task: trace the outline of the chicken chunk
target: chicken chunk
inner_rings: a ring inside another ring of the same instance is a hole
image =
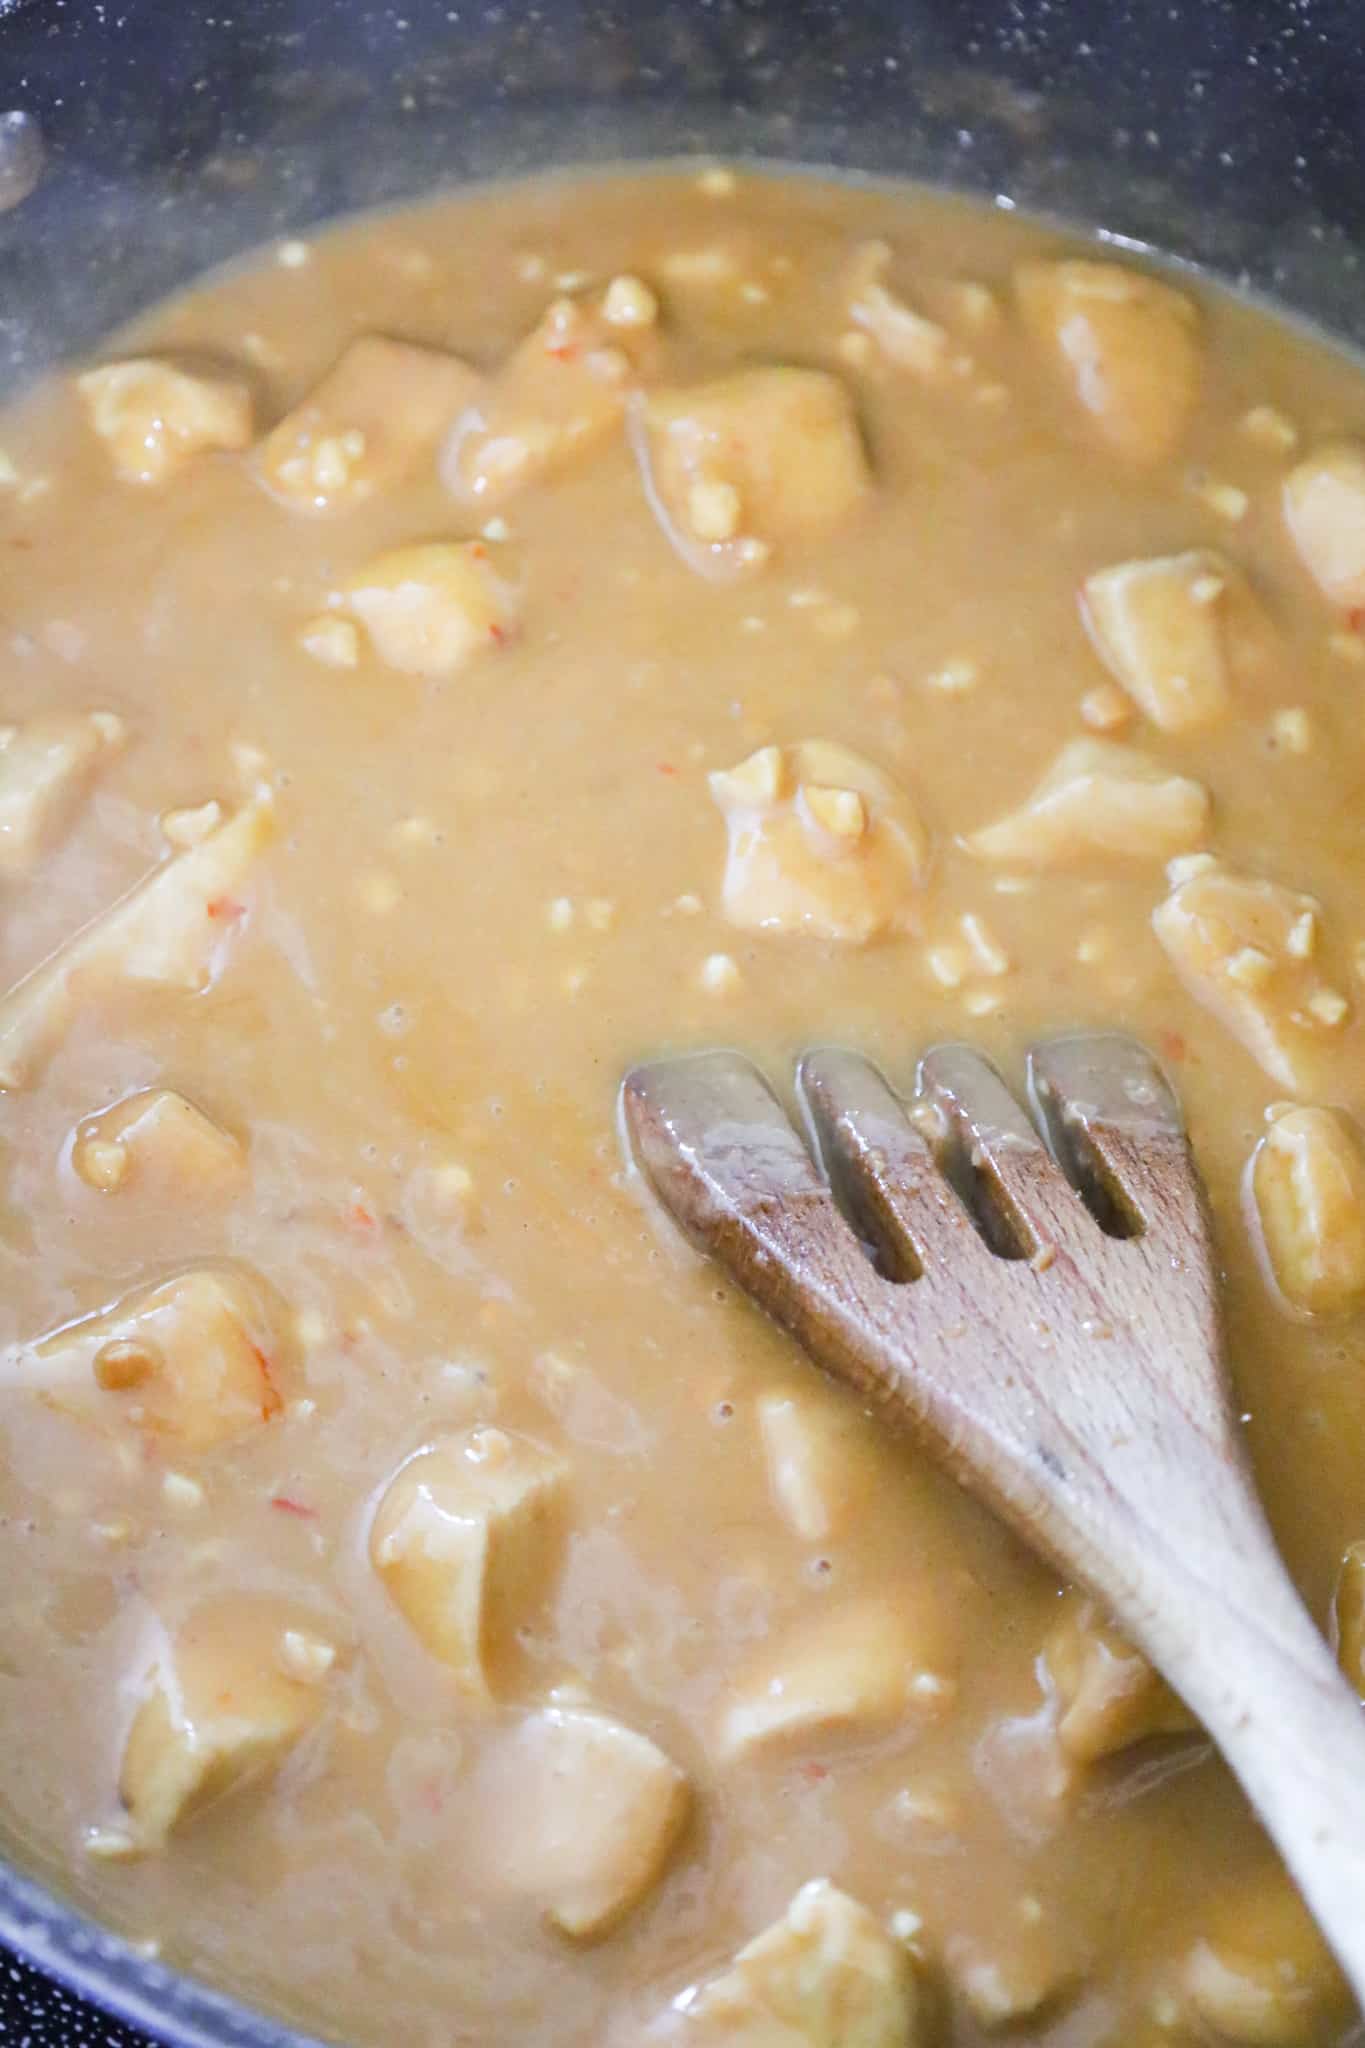
[[[1200,549],[1173,556],[1126,562],[1088,577],[1082,589],[1082,617],[1097,653],[1140,710],[1165,732],[1182,732],[1216,723],[1273,671],[1275,648],[1272,626],[1244,576],[1218,552]]]
[[[490,1427],[478,1427],[440,1441],[401,1466],[379,1504],[370,1536],[370,1557],[389,1593],[432,1655],[450,1668],[464,1691],[488,1699],[499,1656],[548,1585],[553,1554],[554,1512],[565,1477],[562,1465],[527,1439]]]
[[[678,2001],[687,2024],[682,2038],[700,2048],[923,2048],[932,2035],[912,1956],[865,1907],[824,1879],[808,1882],[794,1895],[783,1917],[740,1949],[726,1971]]]
[[[21,1088],[64,1029],[84,991],[108,990],[120,984],[144,984],[199,994],[215,982],[247,917],[242,893],[255,862],[273,833],[273,810],[263,798],[246,805],[197,844],[173,857],[31,972],[0,1001],[0,1088]]]
[[[949,1979],[977,2025],[986,2032],[1010,2031],[1052,2014],[1075,1992],[1081,1974],[1052,1929],[1043,1924],[1010,1927],[990,1942],[962,1935],[949,1941],[946,1960]]]
[[[729,845],[722,896],[726,917],[740,928],[799,934],[860,944],[889,933],[915,929],[928,858],[928,835],[903,792],[864,758],[832,742],[808,741],[785,749],[764,747],[731,770],[711,774],[709,787],[726,821]]]
[[[653,351],[652,322],[626,323],[610,318],[611,286],[601,301],[557,298],[500,372],[454,422],[440,462],[443,479],[456,498],[490,508],[531,483],[554,475],[609,438],[621,426],[629,393]]]
[[[270,492],[295,510],[321,514],[345,512],[402,482],[425,457],[431,457],[452,421],[474,398],[483,382],[477,372],[453,354],[369,334],[352,342],[307,398],[279,422],[256,452],[257,473]]]
[[[758,1414],[771,1494],[784,1520],[802,1543],[824,1543],[844,1526],[858,1497],[862,1467],[853,1444],[856,1420],[849,1404],[805,1393],[798,1395],[769,1394],[759,1399]]]
[[[827,1616],[823,1612],[768,1646],[738,1679],[718,1719],[717,1748],[724,1761],[746,1760],[763,1752],[817,1746],[878,1733],[907,1715],[936,1715],[953,1696],[955,1655],[943,1617],[929,1611],[910,1613],[903,1599],[868,1597]]]
[[[1284,513],[1290,536],[1308,572],[1331,602],[1351,609],[1365,605],[1365,448],[1351,442],[1330,445],[1305,459],[1292,470],[1284,485]]]
[[[931,381],[940,378],[947,370],[955,350],[951,336],[943,326],[913,309],[885,282],[893,254],[889,244],[879,240],[861,245],[853,254],[847,314],[853,325],[870,335],[884,359],[894,367]]]
[[[1214,865],[1178,882],[1152,915],[1153,928],[1187,991],[1233,1033],[1277,1084],[1295,1094],[1316,1092],[1328,1061],[1327,1042],[1346,1016],[1346,999],[1325,983],[1315,959],[1318,907],[1313,899],[1269,881]]]
[[[650,1739],[596,1713],[549,1708],[526,1716],[486,1757],[477,1791],[484,1820],[478,1836],[493,1880],[537,1906],[551,1926],[574,1941],[592,1941],[608,1933],[636,1907],[660,1881],[687,1820],[692,1798],[687,1778]]]
[[[1117,264],[1082,259],[1023,263],[1015,273],[1016,298],[1026,326],[1047,347],[1103,440],[1122,457],[1151,466],[1170,458],[1183,437],[1197,400],[1202,362],[1197,310],[1190,298],[1152,277]]]
[[[636,441],[648,495],[666,534],[690,567],[717,579],[760,567],[778,544],[824,535],[849,519],[870,489],[869,469],[853,405],[843,383],[824,372],[786,367],[744,369],[699,386],[661,390],[639,401],[635,415]]]
[[[171,1834],[224,1795],[273,1771],[319,1717],[323,1697],[317,1685],[290,1676],[283,1650],[295,1616],[276,1602],[238,1596],[198,1609],[176,1633],[162,1632],[139,1683],[140,1700],[124,1746],[119,1781],[120,1798],[134,1829],[136,1846],[145,1851],[162,1848]]]
[[[1185,1959],[1180,1979],[1190,2014],[1220,2041],[1256,2048],[1308,2048],[1333,2038],[1352,2012],[1352,2001],[1338,1966],[1286,1875],[1276,1866],[1259,1878],[1242,1883],[1206,1914],[1202,1930]]]
[[[1189,1732],[1198,1724],[1149,1663],[1097,1611],[1090,1599],[1069,1595],[1062,1616],[1048,1636],[1043,1655],[1048,1682],[1056,1702],[1058,1739],[1064,1751],[1077,1763],[1091,1763],[1154,1736]]]
[[[499,570],[494,551],[481,541],[424,543],[397,549],[376,557],[347,582],[344,603],[365,628],[376,654],[385,665],[401,672],[431,678],[453,676],[477,654],[504,645],[516,625],[515,587]]]
[[[965,839],[968,849],[985,860],[1042,868],[1072,864],[1093,856],[1165,859],[1198,846],[1207,834],[1211,800],[1202,783],[1174,774],[1142,752],[1111,742],[1081,739],[1065,746],[1023,807]]]
[[[168,481],[191,457],[208,450],[238,450],[248,445],[253,433],[252,400],[246,385],[236,378],[203,370],[192,371],[161,358],[135,358],[100,366],[78,377],[76,383],[94,433],[107,445],[117,476],[128,482],[151,486]]]
[[[1343,1557],[1334,1598],[1333,1618],[1338,1661],[1344,1674],[1359,1694],[1365,1699],[1365,1541],[1357,1541],[1349,1546]]]
[[[1309,1107],[1285,1111],[1270,1124],[1253,1157],[1251,1186],[1262,1245],[1277,1289],[1293,1308],[1315,1315],[1346,1315],[1365,1305],[1365,1151],[1355,1127],[1330,1109]]]
[[[240,1142],[177,1092],[159,1088],[134,1094],[81,1124],[72,1147],[72,1165],[86,1185],[105,1193],[125,1188],[178,1202],[225,1193],[242,1177],[243,1151]]]
[[[40,1393],[51,1406],[107,1430],[131,1427],[191,1454],[208,1452],[242,1438],[278,1414],[282,1403],[273,1377],[281,1346],[281,1309],[261,1280],[235,1268],[201,1266],[128,1295],[109,1310],[62,1327],[13,1355],[7,1379]]]
[[[55,713],[35,718],[23,726],[0,729],[0,877],[24,875],[61,832],[102,764],[123,745],[126,735],[122,720],[110,712],[81,714]]]

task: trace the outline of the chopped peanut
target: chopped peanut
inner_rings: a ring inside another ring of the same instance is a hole
[[[1146,1660],[1097,1611],[1092,1601],[1073,1595],[1067,1598],[1063,1615],[1047,1639],[1042,1658],[1056,1700],[1058,1741],[1069,1756],[1079,1763],[1091,1763],[1151,1737],[1187,1732],[1196,1726],[1187,1709]]]
[[[1331,602],[1351,609],[1365,604],[1365,447],[1345,442],[1325,447],[1296,466],[1284,484],[1284,514],[1291,538],[1308,572]]]
[[[1106,442],[1119,454],[1142,464],[1156,464],[1171,455],[1183,437],[1197,399],[1201,370],[1198,314],[1190,298],[1154,278],[1116,264],[1083,260],[1024,263],[1015,273],[1016,297],[1026,325],[1054,354],[1077,399]]]
[[[718,1721],[717,1748],[722,1761],[735,1762],[761,1752],[826,1746],[832,1742],[865,1739],[910,1714],[936,1711],[953,1694],[954,1682],[948,1671],[955,1661],[941,1617],[928,1611],[912,1616],[903,1602],[870,1597],[809,1621],[765,1649],[736,1683]]]
[[[190,457],[207,450],[239,450],[249,443],[253,430],[251,397],[245,385],[238,379],[206,372],[194,373],[158,358],[139,358],[103,365],[78,377],[76,383],[95,434],[107,444],[117,474],[125,481],[151,486],[168,480]]]
[[[1098,654],[1145,715],[1165,731],[1179,732],[1213,723],[1233,709],[1236,699],[1264,680],[1274,665],[1274,638],[1268,620],[1245,578],[1225,558],[1211,550],[1194,550],[1178,556],[1130,561],[1088,577],[1082,593],[1082,617]]]
[[[246,805],[200,843],[174,856],[0,999],[0,1089],[25,1086],[39,1060],[61,1034],[85,987],[147,984],[197,994],[214,983],[247,911],[241,895],[250,871],[274,830],[271,804],[259,801]]]
[[[348,581],[344,597],[350,610],[363,625],[381,662],[404,673],[437,678],[454,674],[478,654],[504,645],[515,624],[516,604],[512,585],[499,573],[487,543],[435,542],[400,548],[376,557]]]
[[[740,1949],[727,1969],[678,2001],[687,2021],[685,2038],[701,2048],[926,2048],[933,2034],[913,1959],[902,1941],[893,1937],[867,1909],[823,1878],[803,1885],[780,1919]]]
[[[12,1383],[30,1387],[54,1408],[113,1432],[129,1426],[195,1454],[205,1452],[247,1435],[279,1413],[281,1402],[273,1377],[281,1327],[279,1307],[262,1282],[235,1269],[202,1266],[128,1295],[111,1309],[61,1328],[18,1351]]]
[[[709,787],[726,820],[729,847],[723,895],[726,917],[740,927],[863,943],[886,933],[915,928],[927,856],[927,833],[902,792],[866,760],[831,742],[809,741],[787,749],[763,748],[731,770],[712,773]]]
[[[300,1682],[276,1661],[282,1616],[275,1604],[237,1596],[200,1609],[174,1635],[163,1631],[141,1681],[142,1698],[124,1746],[119,1781],[120,1799],[135,1831],[135,1847],[143,1852],[160,1849],[174,1831],[224,1795],[274,1770],[315,1721],[321,1705],[316,1683]]]
[[[403,1614],[433,1655],[452,1670],[461,1688],[476,1697],[489,1698],[497,1663],[530,1607],[543,1595],[551,1564],[554,1508],[564,1479],[563,1467],[527,1439],[492,1428],[478,1427],[439,1442],[402,1465],[379,1502],[370,1537],[370,1559]]]
[[[655,1744],[640,1733],[595,1713],[549,1708],[528,1715],[505,1735],[484,1764],[480,1787],[484,1824],[479,1836],[492,1880],[538,1905],[551,1926],[572,1940],[591,1941],[606,1935],[658,1885],[687,1820],[691,1799],[687,1778]]]
[[[1041,868],[1075,863],[1091,856],[1166,859],[1198,844],[1207,834],[1210,806],[1208,793],[1200,783],[1168,772],[1160,763],[1133,749],[1102,740],[1079,740],[1066,745],[1022,808],[963,841],[970,851],[987,860]]]
[[[1295,957],[1290,940],[1304,914],[1318,911],[1314,900],[1269,881],[1236,873],[1215,863],[1178,882],[1151,918],[1157,935],[1189,993],[1231,1030],[1277,1084],[1296,1094],[1311,1091],[1325,1064],[1320,1029],[1331,1021],[1318,1015],[1319,999],[1336,993],[1325,988],[1313,961]],[[1256,956],[1263,956],[1270,964],[1263,968]]]
[[[34,718],[25,725],[0,731],[0,877],[12,877],[27,873],[64,828],[102,763],[121,747],[126,736],[123,722],[110,712],[79,715],[54,713]]]
[[[256,451],[256,472],[269,491],[292,509],[319,515],[345,512],[402,482],[424,457],[431,457],[452,420],[473,400],[483,380],[455,355],[373,335],[353,340],[307,398],[280,421]]]
[[[1345,1315],[1365,1305],[1365,1151],[1356,1128],[1331,1109],[1289,1108],[1272,1120],[1253,1157],[1251,1186],[1262,1245],[1276,1286],[1286,1301],[1297,1310],[1318,1315]]]
[[[779,367],[743,370],[701,386],[657,391],[641,402],[636,416],[637,444],[651,500],[666,532],[688,565],[710,576],[727,577],[762,564],[775,544],[822,534],[839,525],[855,510],[869,488],[867,463],[853,407],[844,386],[834,377],[817,371]]]

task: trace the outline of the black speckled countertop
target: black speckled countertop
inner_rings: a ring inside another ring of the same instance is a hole
[[[38,1976],[0,1948],[0,2043],[5,2048],[148,2048],[145,2037],[137,2036],[73,1998],[47,1978]]]

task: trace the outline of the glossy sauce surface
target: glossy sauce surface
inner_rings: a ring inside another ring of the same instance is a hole
[[[156,313],[109,353],[176,363],[198,381],[182,446],[137,429],[139,395],[56,381],[0,420],[0,717],[24,734],[53,716],[80,758],[65,796],[5,869],[0,966],[10,987],[163,862],[216,861],[175,960],[176,896],[0,1010],[0,1583],[0,1813],[18,1854],[138,1940],[330,2037],[362,2044],[832,2043],[831,2024],[673,2007],[824,1878],[907,1944],[924,2011],[900,2006],[867,2043],[1018,2036],[1060,2044],[1347,2039],[1341,1991],[1231,1780],[1166,1699],[1145,1741],[1063,1731],[1075,1662],[1101,1628],[984,1511],[852,1407],[664,1228],[620,1156],[615,1091],[627,1065],[665,1049],[737,1044],[780,1081],[811,1043],[857,1046],[905,1090],[933,1042],[970,1036],[1017,1083],[1032,1039],[1077,1026],[1132,1029],[1159,1050],[1183,1097],[1217,1222],[1238,1401],[1275,1530],[1312,1611],[1360,1663],[1347,1548],[1365,1538],[1361,1024],[1365,494],[1340,450],[1365,423],[1360,372],[1301,333],[1176,278],[1137,380],[1036,263],[1111,259],[1025,222],[912,192],[689,172],[485,191],[286,246]],[[183,1705],[193,1647],[266,1640],[274,1746],[200,1812],[139,1808],[127,1749],[160,1673]],[[511,1563],[480,1565],[479,1613],[437,1653],[397,1548],[393,1474],[430,1445],[513,1474],[466,1519],[509,1516]],[[663,1806],[621,1822],[647,1868],[595,1919],[572,1844],[636,1765]],[[1181,634],[1176,715],[1117,567],[1189,559],[1158,630]],[[329,416],[262,448],[352,341],[381,334],[441,356],[374,360]],[[570,406],[502,367],[533,331],[546,358],[597,380]],[[1063,757],[1066,804],[994,838],[1075,742],[1140,754]],[[817,1702],[794,1732],[754,1734],[773,1678]],[[534,1557],[521,1550],[523,1458],[552,1500]],[[562,1799],[564,1739],[571,1816],[551,1845],[518,1793]],[[1202,905],[1232,875],[1297,894]],[[174,1104],[127,1135],[157,1089],[203,1113],[189,1140]],[[801,388],[732,382],[775,366],[821,374]],[[120,1303],[107,1326],[36,1344]]]

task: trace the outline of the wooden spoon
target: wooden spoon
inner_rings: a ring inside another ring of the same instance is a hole
[[[1183,1698],[1222,1750],[1288,1865],[1363,2004],[1365,2000],[1365,1714],[1291,1585],[1257,1499],[1229,1400],[1205,1198],[1174,1095],[1152,1057],[1132,1039],[1104,1034],[1053,1041],[1032,1052],[1029,1088],[1047,1144],[992,1068],[967,1046],[942,1047],[926,1056],[909,1109],[864,1058],[836,1050],[810,1054],[798,1068],[798,1095],[824,1165],[823,1175],[758,1070],[737,1054],[713,1051],[635,1069],[623,1084],[624,1121],[640,1165],[675,1221],[803,1344],[815,1362],[913,1433],[1067,1576],[1088,1585]]]

